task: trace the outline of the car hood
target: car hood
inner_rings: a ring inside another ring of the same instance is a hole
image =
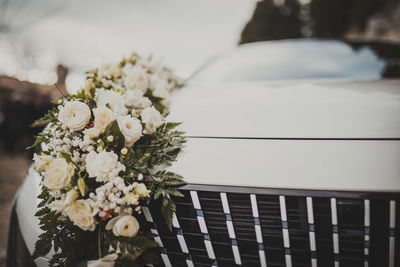
[[[186,87],[175,94],[172,100],[171,112],[167,120],[183,122],[182,129],[187,132],[187,136],[201,137],[278,138],[298,138],[369,139],[400,139],[400,80],[383,80],[356,82],[336,81],[307,81],[301,80],[288,82],[252,82],[231,84],[227,83],[204,87],[197,86],[193,84]]]

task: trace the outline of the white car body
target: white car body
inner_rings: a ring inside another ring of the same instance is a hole
[[[183,176],[189,184],[238,186],[268,188],[388,192],[400,192],[400,79],[380,80],[378,74],[384,64],[368,51],[362,51],[358,64],[372,66],[367,70],[344,77],[331,77],[315,79],[304,79],[300,77],[286,81],[277,71],[269,81],[234,81],[233,77],[241,72],[235,70],[230,74],[217,72],[232,66],[214,66],[209,84],[196,84],[196,77],[188,85],[177,92],[171,101],[172,105],[169,121],[183,121],[181,129],[187,133],[188,143],[172,169]],[[343,73],[351,73],[355,63],[347,59],[348,48],[334,41],[301,41],[297,49],[287,41],[244,46],[238,50],[257,50],[260,46],[280,48],[281,54],[266,51],[265,58],[271,59],[271,73],[275,64],[280,64],[300,51],[302,65],[295,66],[290,71],[297,74],[302,68],[312,68],[311,60],[318,62],[315,69],[336,67],[326,65],[331,61],[343,59]],[[37,196],[39,192],[39,175],[31,169],[27,178],[19,191],[16,207],[20,228],[28,249],[32,253],[39,232],[38,220],[34,215],[37,209]],[[39,267],[47,266],[47,260],[42,258],[35,261]],[[229,82],[225,82],[221,77],[231,77]]]

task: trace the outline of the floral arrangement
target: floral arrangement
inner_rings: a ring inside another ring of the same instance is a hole
[[[47,255],[54,248],[54,252],[50,262],[51,266],[120,266],[143,266],[156,263],[158,259],[157,246],[152,234],[145,227],[141,227],[143,205],[148,205],[150,201],[157,200],[160,204],[160,211],[170,229],[175,206],[171,196],[182,196],[177,189],[185,184],[181,176],[163,169],[175,160],[185,141],[183,133],[174,129],[180,124],[165,121],[168,110],[171,93],[182,85],[178,78],[173,75],[171,70],[154,61],[151,57],[144,59],[135,54],[117,64],[113,64],[88,72],[85,85],[77,94],[68,95],[53,102],[58,105],[35,123],[36,126],[44,126],[44,130],[37,136],[33,147],[41,144],[41,151],[33,155],[35,169],[42,177],[39,209],[36,214],[40,219],[40,226],[43,231],[35,245],[34,258]]]

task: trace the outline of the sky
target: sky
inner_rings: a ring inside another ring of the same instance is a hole
[[[238,43],[241,31],[251,17],[255,7],[256,0],[117,0],[70,0],[66,1],[56,0],[13,0],[6,12],[6,17],[11,30],[7,33],[0,34],[0,73],[42,83],[55,83],[56,77],[54,72],[56,64],[61,63],[69,67],[71,72],[67,80],[67,87],[74,92],[82,83],[84,71],[109,62],[117,61],[134,51],[144,55],[152,54],[156,58],[161,59],[183,77],[187,77],[195,70],[211,58],[234,48]]]

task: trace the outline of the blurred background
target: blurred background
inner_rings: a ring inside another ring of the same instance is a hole
[[[350,42],[355,49],[362,43],[374,43],[378,54],[384,55],[388,48],[384,44],[400,44],[400,0],[266,0],[262,1],[248,0],[201,0],[155,0],[151,1],[135,0],[68,0],[0,0],[0,215],[0,267],[5,265],[8,220],[13,198],[31,163],[32,152],[24,149],[34,141],[32,136],[41,130],[29,127],[34,120],[42,115],[51,107],[50,100],[60,97],[61,93],[54,87],[55,82],[61,92],[74,92],[81,87],[85,71],[120,58],[134,51],[143,54],[152,54],[155,58],[164,60],[180,76],[185,79],[208,60],[241,44],[261,41],[294,38],[314,38],[337,39]],[[390,63],[389,75],[400,70],[400,61],[398,57]]]

